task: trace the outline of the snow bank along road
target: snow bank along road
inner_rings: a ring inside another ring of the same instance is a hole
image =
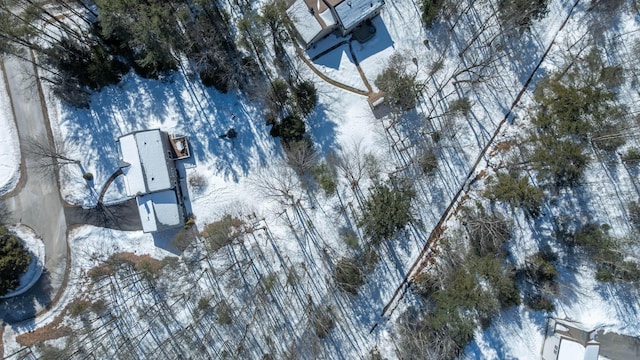
[[[33,288],[24,294],[0,303],[0,318],[8,322],[17,322],[34,316],[49,304],[62,287],[66,271],[68,256],[68,248],[66,238],[66,223],[56,175],[53,167],[43,168],[37,166],[37,161],[32,154],[25,152],[25,145],[32,139],[38,143],[52,145],[53,141],[46,111],[44,105],[44,98],[39,82],[35,81],[37,72],[31,63],[8,56],[4,61],[4,65],[23,156],[26,167],[21,183],[15,191],[3,200],[9,212],[9,222],[22,223],[34,229],[43,240],[45,245],[46,259],[45,265],[46,273]]]

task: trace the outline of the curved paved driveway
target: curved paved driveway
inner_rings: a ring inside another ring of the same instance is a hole
[[[49,121],[41,90],[35,76],[33,64],[8,56],[4,61],[4,69],[10,94],[21,146],[23,162],[27,170],[21,173],[22,178],[17,188],[9,194],[5,195],[3,201],[9,212],[9,221],[24,224],[34,229],[44,242],[46,255],[45,270],[42,277],[31,290],[20,296],[2,301],[0,305],[0,320],[12,323],[33,317],[51,303],[55,297],[62,289],[67,268],[68,251],[66,234],[67,230],[63,205],[59,190],[57,176],[52,168],[42,169],[36,165],[36,159],[23,148],[31,138],[42,144],[53,144]]]

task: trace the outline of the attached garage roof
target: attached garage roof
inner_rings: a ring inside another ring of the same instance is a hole
[[[176,194],[173,190],[166,190],[137,197],[136,200],[144,232],[153,232],[175,227],[181,225],[181,218],[179,209],[179,205],[177,201]]]

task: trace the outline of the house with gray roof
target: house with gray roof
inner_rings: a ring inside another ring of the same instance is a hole
[[[384,0],[293,0],[288,4],[287,13],[299,35],[299,38],[306,48],[308,48],[318,41],[334,31],[338,31],[342,36],[346,36],[356,29],[356,28],[379,14],[385,4]]]

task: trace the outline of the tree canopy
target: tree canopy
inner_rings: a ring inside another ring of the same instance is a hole
[[[20,275],[26,271],[31,261],[31,257],[29,253],[24,247],[17,237],[9,233],[5,227],[0,224],[0,296],[4,295],[18,287]]]

